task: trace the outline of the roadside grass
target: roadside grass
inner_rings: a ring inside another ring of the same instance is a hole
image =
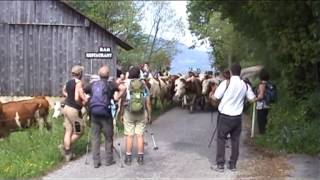
[[[32,128],[26,129],[22,131],[16,132],[11,133],[9,137],[4,139],[0,141],[0,179],[18,179],[25,178],[38,177],[57,166],[64,160],[60,153],[58,149],[58,145],[62,142],[63,134],[63,122],[62,117],[58,119],[52,119],[52,130],[48,131],[44,129],[42,132],[36,128]],[[77,155],[85,153],[86,137],[85,139],[87,131],[83,137],[74,145],[74,150]],[[51,117],[51,114],[48,116]]]
[[[60,166],[63,162],[63,158],[58,149],[58,145],[62,143],[64,131],[63,126],[63,118],[61,117],[57,119],[51,119],[52,115],[50,112],[49,117],[52,123],[52,130],[48,132],[45,128],[42,132],[36,128],[31,128],[16,132],[11,133],[9,137],[4,139],[0,140],[0,179],[20,179],[40,177],[44,175],[48,172]],[[77,156],[85,154],[86,148],[88,128],[85,128],[85,134],[76,143],[73,149]],[[163,113],[175,106],[167,103],[162,110],[157,103],[157,108],[152,113],[152,119],[154,120]],[[123,133],[123,128],[122,124],[118,123],[120,127],[118,133],[122,135]]]

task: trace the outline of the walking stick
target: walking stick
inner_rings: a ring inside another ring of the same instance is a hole
[[[217,128],[216,126],[211,137],[208,147],[209,149],[211,146],[216,132]]]
[[[116,134],[116,137],[118,137],[119,131],[117,127],[117,122],[119,114],[120,108],[117,108],[117,107],[112,100],[112,107],[111,105],[112,114],[113,118],[114,130]],[[117,149],[113,146],[114,149],[116,153],[120,159],[120,167],[123,168],[124,166],[123,164],[122,151],[120,142],[118,142],[117,145],[119,149],[119,151],[117,151]],[[121,104],[117,105],[120,106],[120,105]]]
[[[89,146],[90,142],[90,136],[91,130],[90,129],[92,128],[89,128],[87,142],[86,150],[85,163],[87,166],[89,164],[88,159]]]
[[[252,121],[251,134],[251,138],[255,137],[254,136],[255,121],[256,117],[256,102],[254,102],[253,105],[253,110]]]
[[[150,122],[149,125],[150,133],[153,143],[154,148],[153,146],[154,151],[155,150],[158,150],[159,148],[156,144],[153,131],[152,130]],[[146,132],[148,132],[147,129]]]
[[[209,149],[211,147],[213,140],[215,136],[218,124],[219,116],[219,112],[218,114],[216,126],[211,137],[208,147]],[[212,122],[213,120],[213,113],[211,119],[212,117]]]

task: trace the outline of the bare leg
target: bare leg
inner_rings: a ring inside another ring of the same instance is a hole
[[[144,136],[142,135],[137,135],[137,139],[138,149],[138,154],[143,154],[144,152]]]
[[[133,136],[127,135],[126,138],[126,154],[128,154],[128,155],[132,153],[133,140]]]

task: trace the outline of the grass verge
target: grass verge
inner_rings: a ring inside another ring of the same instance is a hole
[[[48,131],[44,129],[42,132],[36,128],[31,128],[16,132],[11,133],[9,137],[1,140],[0,143],[0,179],[19,179],[39,177],[44,175],[48,172],[62,165],[63,159],[58,149],[58,145],[62,142],[64,132],[63,125],[63,119],[61,117],[57,119],[51,119],[52,123],[52,130]],[[88,128],[86,128],[85,133],[76,143],[73,148],[74,152],[78,155],[84,154],[86,150]],[[152,112],[152,119],[154,120],[163,113],[173,107],[173,105],[167,105],[161,109],[157,104],[157,109]],[[123,134],[123,126],[118,133]],[[52,116],[49,113],[49,118]]]

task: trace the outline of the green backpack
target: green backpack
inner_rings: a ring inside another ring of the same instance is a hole
[[[134,79],[130,81],[129,90],[130,94],[129,107],[129,111],[133,113],[140,113],[144,112],[144,86],[141,80],[138,79]]]

